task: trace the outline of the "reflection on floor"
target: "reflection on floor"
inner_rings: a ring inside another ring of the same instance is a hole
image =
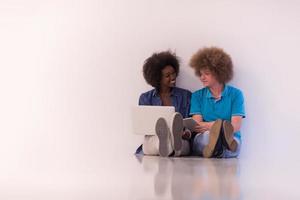
[[[153,175],[153,185],[155,197],[158,199],[173,199],[175,200],[184,199],[240,199],[241,196],[238,178],[239,164],[237,159],[210,159],[188,158],[168,158],[145,156],[138,156],[137,159],[140,163],[145,175]]]
[[[205,159],[197,157],[174,157],[164,158],[157,156],[139,156],[119,154],[101,156],[99,159],[91,160],[74,164],[72,162],[58,163],[55,167],[49,163],[49,167],[40,163],[32,169],[13,169],[0,170],[0,199],[11,200],[21,199],[26,200],[88,200],[118,200],[122,199],[135,200],[194,200],[205,199],[212,200],[216,199],[227,200],[255,200],[300,199],[299,181],[300,177],[299,171],[300,161],[295,158],[275,158],[265,157],[265,159],[252,158],[226,159]]]
[[[293,174],[296,169],[291,167],[289,172],[282,172],[284,165],[277,164],[248,162],[237,159],[207,159],[191,157],[189,158],[165,158],[153,156],[136,156],[136,162],[138,167],[132,174],[132,183],[129,197],[133,199],[170,199],[174,200],[185,199],[228,199],[232,200],[245,199],[300,199],[300,194],[296,188],[297,181],[294,180],[298,174]]]

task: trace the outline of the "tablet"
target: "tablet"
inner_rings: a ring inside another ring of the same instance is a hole
[[[198,125],[198,124],[194,119],[190,118],[185,118],[184,120],[183,118],[183,123],[184,127],[188,128],[189,130],[194,131],[196,125]]]

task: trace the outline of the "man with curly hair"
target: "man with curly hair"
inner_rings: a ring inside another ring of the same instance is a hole
[[[176,112],[173,116],[172,120],[171,127],[168,127],[167,122],[170,119],[158,118],[155,129],[156,131],[156,135],[145,135],[144,141],[141,147],[137,151],[137,153],[143,153],[146,155],[158,155],[166,157],[174,153],[175,156],[186,155],[190,154],[190,145],[188,140],[183,140],[183,138],[188,139],[191,137],[191,132],[187,130],[184,131],[183,122],[183,117],[185,118],[189,116],[190,101],[191,93],[190,91],[176,87],[176,79],[179,73],[179,59],[175,54],[169,51],[154,53],[152,56],[145,60],[143,67],[143,74],[146,82],[154,88],[151,90],[140,95],[139,101],[139,105],[169,106],[174,106]]]
[[[193,140],[193,154],[206,157],[206,158],[215,157],[221,158],[238,157],[241,145],[241,137],[240,128],[242,123],[242,119],[245,118],[244,102],[243,93],[238,89],[227,84],[233,78],[233,65],[230,56],[221,49],[214,47],[210,48],[203,48],[201,49],[193,55],[190,61],[190,66],[194,69],[197,76],[199,76],[204,88],[197,91],[192,94],[190,114],[198,124]]]

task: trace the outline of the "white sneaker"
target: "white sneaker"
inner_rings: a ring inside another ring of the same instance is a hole
[[[156,123],[156,128],[155,126],[156,133],[159,139],[159,152],[160,156],[165,157],[169,156],[173,151],[173,150],[171,146],[170,135],[170,131],[167,124],[166,120],[163,118],[159,118]]]
[[[175,113],[173,116],[171,131],[171,143],[173,148],[175,152],[175,156],[180,156],[182,147],[182,142],[183,128],[183,118],[181,114],[179,113]]]

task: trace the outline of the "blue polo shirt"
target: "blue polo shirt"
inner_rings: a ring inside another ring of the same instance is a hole
[[[244,100],[243,93],[238,89],[228,85],[225,85],[221,95],[220,99],[216,101],[212,95],[209,89],[206,87],[197,91],[192,94],[191,103],[190,115],[202,115],[203,121],[207,122],[214,121],[218,119],[226,120],[231,121],[231,116],[241,116],[245,118]],[[236,137],[241,138],[240,130],[234,134]]]
[[[189,117],[190,106],[191,94],[193,94],[189,91],[181,88],[175,87],[173,87],[171,91],[171,98],[172,104],[175,108],[175,111],[181,113],[181,114],[184,118]],[[156,89],[153,89],[140,95],[139,101],[139,105],[145,105],[162,106],[162,102],[158,92]]]

